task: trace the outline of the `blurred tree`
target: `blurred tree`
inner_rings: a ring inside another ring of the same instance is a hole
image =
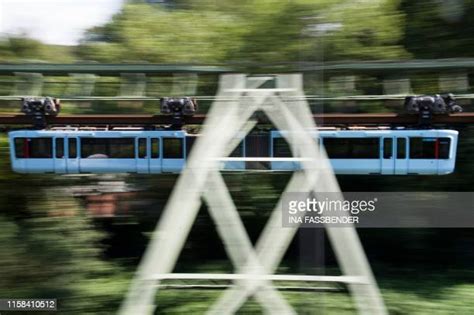
[[[6,137],[1,136],[0,144],[0,245],[0,296],[12,298],[57,298],[61,314],[110,314],[118,305],[127,284],[106,286],[106,282],[111,281],[118,270],[113,264],[103,261],[100,242],[103,237],[102,233],[95,229],[90,218],[85,215],[77,201],[67,194],[54,193],[56,187],[72,185],[60,178],[48,176],[47,179],[36,176],[29,177],[26,181],[23,176],[11,172],[9,163]]]
[[[358,60],[380,60],[387,59],[394,60],[407,58],[410,56],[400,43],[403,38],[403,34],[404,16],[398,10],[399,0],[380,0],[378,1],[367,1],[347,2],[342,5],[334,6],[322,16],[322,20],[326,23],[340,23],[340,28],[334,31],[322,29],[314,35],[319,37],[322,48],[318,50],[313,50],[320,54],[324,54],[324,56],[317,57],[317,60],[343,60],[347,59]]]
[[[398,1],[386,0],[343,5],[343,1],[314,1],[304,0],[284,1],[276,0],[235,2],[227,0],[219,1],[204,1],[178,0],[170,9],[160,5],[128,4],[106,25],[91,29],[86,35],[78,50],[80,58],[96,60],[103,62],[140,61],[171,63],[227,63],[232,62],[261,64],[321,60],[318,52],[324,49],[325,60],[346,59],[394,59],[408,56],[398,43],[402,36],[403,17],[397,10]],[[342,26],[330,32],[320,32],[318,26],[332,24]]]
[[[416,1],[402,0],[400,7],[406,16],[404,45],[408,51],[412,53],[417,58],[442,58],[465,57],[472,57],[474,50],[474,39],[472,36],[474,29],[474,20],[472,17],[474,13],[474,0],[426,0]]]
[[[73,50],[70,46],[52,45],[45,44],[40,41],[30,38],[26,35],[19,36],[13,36],[0,40],[0,62],[10,62],[14,61],[19,62],[43,61],[62,62],[72,62],[74,59]]]
[[[122,12],[114,17],[111,22],[102,27],[95,28],[90,31],[78,49],[79,56],[85,59],[91,59],[103,62],[142,61],[161,63],[212,63],[225,60],[226,53],[238,44],[235,40],[236,36],[229,36],[235,29],[232,25],[232,18],[220,15],[214,12],[177,10],[169,11],[144,5],[129,4],[125,6]]]

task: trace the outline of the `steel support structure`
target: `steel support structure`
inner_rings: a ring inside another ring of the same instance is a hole
[[[213,306],[208,310],[208,314],[234,314],[252,295],[268,314],[296,314],[293,309],[273,285],[272,280],[276,279],[274,274],[298,228],[282,228],[282,198],[276,205],[255,247],[251,242],[226,185],[219,170],[219,159],[228,156],[240,141],[241,137],[249,132],[256,122],[251,119],[256,110],[263,111],[277,128],[289,131],[285,136],[290,145],[294,158],[301,158],[302,169],[294,173],[285,190],[289,192],[299,191],[317,197],[320,192],[335,192],[339,199],[343,198],[332,169],[323,148],[319,147],[309,131],[314,131],[316,126],[307,103],[302,97],[300,101],[286,101],[296,96],[303,96],[301,74],[276,75],[276,89],[258,89],[267,79],[250,78],[242,74],[222,75],[218,94],[227,101],[215,101],[206,119],[201,137],[197,140],[172,193],[154,233],[119,312],[121,315],[152,314],[155,308],[155,297],[159,280],[173,278],[173,270],[202,202],[206,202],[229,257],[235,268],[234,276],[226,276],[234,281],[234,286],[226,290]],[[388,314],[354,227],[325,227],[343,273],[339,281],[347,283],[360,314]],[[285,280],[302,280],[300,276],[284,275]]]

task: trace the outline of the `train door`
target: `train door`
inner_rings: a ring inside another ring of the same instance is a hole
[[[78,145],[79,145],[77,137],[68,137],[67,139],[66,146],[67,154],[66,163],[66,167],[67,173],[79,173],[79,154]]]
[[[402,175],[407,174],[408,170],[408,138],[406,137],[398,137],[396,138],[395,167],[395,174]]]
[[[161,152],[160,145],[161,141],[159,137],[150,137],[149,140],[149,147],[150,152],[149,165],[149,172],[152,173],[160,173],[162,172],[161,163],[162,165],[161,158]]]
[[[63,137],[55,137],[54,140],[54,169],[55,173],[66,173],[66,163],[64,145],[65,138]]]
[[[162,172],[176,173],[180,171],[183,167],[185,163],[185,155],[184,157],[185,146],[184,135],[182,134],[180,135],[174,135],[171,137],[165,137],[167,136],[161,138],[162,148],[162,159],[161,157],[162,165]]]
[[[381,141],[382,141],[382,143],[380,147],[381,149],[380,155],[381,159],[381,174],[394,174],[395,165],[394,148],[394,144],[393,137],[383,137]]]
[[[149,173],[150,149],[149,151],[149,138],[141,137],[140,137],[136,139],[136,169],[137,173]]]

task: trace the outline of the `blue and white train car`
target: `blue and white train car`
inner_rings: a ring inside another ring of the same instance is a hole
[[[184,131],[171,131],[167,130],[151,131],[139,130],[129,131],[86,131],[85,130],[22,130],[9,133],[11,162],[13,170],[20,173],[152,173],[179,173],[185,165],[185,161],[198,135],[188,134]],[[363,131],[336,130],[319,132],[320,140],[324,146],[336,174],[384,174],[389,175],[424,174],[441,175],[453,172],[455,165],[458,132],[451,130],[369,130]],[[293,171],[299,168],[298,162],[280,161],[291,156],[291,151],[283,136],[284,132],[273,131],[265,134],[252,134],[242,138],[230,157],[238,158],[222,163],[224,171],[242,171],[258,169],[265,169],[275,171]],[[256,163],[240,158],[259,158],[270,162]],[[279,161],[270,159],[279,157]]]
[[[157,173],[175,173],[181,170],[185,161],[185,131],[74,131],[64,130],[58,131],[42,130],[38,131],[30,130],[9,132],[11,148],[11,157],[13,170],[20,173]]]
[[[338,174],[373,174],[396,175],[424,174],[439,175],[453,173],[455,166],[458,132],[453,130],[369,130],[365,131],[337,130],[333,131],[319,131],[319,137],[334,170]],[[287,143],[284,139],[285,132],[271,131],[272,149],[271,156],[279,158],[292,156]],[[297,166],[297,162],[272,162],[272,170],[294,170]]]

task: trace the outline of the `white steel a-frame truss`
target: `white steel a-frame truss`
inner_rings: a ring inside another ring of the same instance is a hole
[[[219,170],[222,162],[254,126],[251,116],[258,110],[264,111],[277,129],[290,131],[284,134],[292,150],[293,158],[301,163],[301,170],[295,171],[286,188],[285,192],[304,192],[318,196],[318,192],[328,192],[339,193],[339,199],[343,198],[332,169],[323,148],[319,147],[314,138],[316,127],[302,89],[302,76],[298,74],[288,74],[271,77],[248,77],[243,74],[221,75],[218,95],[209,112],[201,135],[197,140],[166,206],[126,297],[119,311],[121,315],[152,314],[155,308],[154,302],[158,284],[161,279],[226,279],[234,281],[234,286],[228,288],[209,310],[208,314],[234,314],[253,295],[267,314],[296,314],[293,309],[273,286],[272,280],[335,281],[347,283],[360,314],[387,314],[385,307],[357,234],[354,227],[325,227],[344,276],[339,277],[317,276],[273,275],[295,234],[298,227],[282,227],[282,199],[277,203],[255,247],[253,247],[225,183]],[[172,272],[201,205],[201,199],[205,201],[229,256],[235,268],[235,274],[173,274]],[[269,80],[276,80],[276,88],[258,88]]]

